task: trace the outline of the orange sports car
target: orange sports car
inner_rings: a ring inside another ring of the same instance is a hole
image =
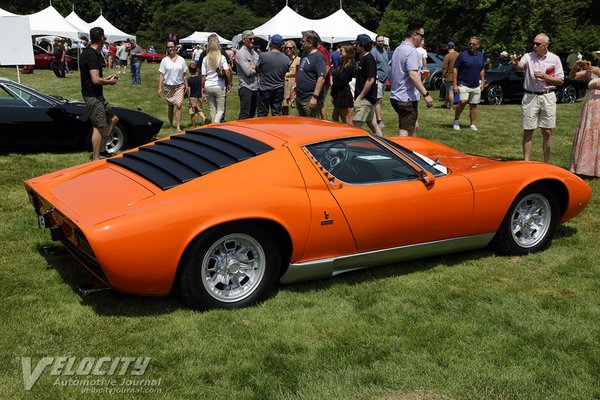
[[[187,305],[199,309],[243,307],[266,298],[276,285],[326,277],[353,270],[427,256],[479,248],[492,244],[501,254],[522,255],[549,247],[556,227],[581,212],[590,200],[591,188],[578,177],[559,167],[535,162],[503,161],[465,154],[446,146],[422,138],[374,137],[363,130],[331,122],[293,117],[270,117],[206,126],[148,144],[110,159],[82,164],[24,182],[41,227],[49,228],[53,239],[61,242],[93,275],[110,288],[133,294],[160,296],[176,290]]]

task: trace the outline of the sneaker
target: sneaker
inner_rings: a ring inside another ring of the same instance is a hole
[[[470,125],[470,130],[473,131],[478,131],[478,128],[474,125]]]
[[[378,124],[379,128],[385,128],[385,125],[383,121],[379,121]]]
[[[460,129],[459,121],[458,120],[454,120],[453,123],[453,128],[455,131],[459,131]]]
[[[99,154],[99,158],[101,159],[105,159],[113,157],[112,156],[112,155],[106,151],[101,151]]]

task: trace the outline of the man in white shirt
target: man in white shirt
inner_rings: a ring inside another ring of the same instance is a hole
[[[522,112],[524,133],[523,138],[523,152],[524,160],[528,161],[530,157],[533,132],[535,128],[540,127],[543,135],[543,144],[544,162],[548,163],[550,159],[552,142],[551,135],[556,123],[556,97],[555,88],[562,85],[564,78],[564,74],[561,61],[558,56],[548,50],[550,42],[548,36],[540,32],[533,41],[533,51],[525,55],[519,60],[516,55],[512,55],[512,62],[518,71],[525,71],[524,90],[524,96],[522,102]]]

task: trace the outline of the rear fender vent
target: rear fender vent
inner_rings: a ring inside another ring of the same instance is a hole
[[[158,141],[148,145],[140,147],[137,151],[124,153],[122,157],[108,159],[107,162],[120,166],[143,177],[164,190],[169,189],[196,178],[214,171],[248,159],[272,150],[273,148],[257,140],[229,130],[211,127],[187,131],[185,134],[173,136],[167,140]]]

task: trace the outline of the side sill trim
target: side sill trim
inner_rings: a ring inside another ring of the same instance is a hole
[[[281,277],[280,282],[285,284],[326,278],[350,271],[415,259],[475,249],[484,247],[491,242],[495,233],[482,234],[409,245],[393,248],[360,253],[337,257],[290,264],[285,274]]]

